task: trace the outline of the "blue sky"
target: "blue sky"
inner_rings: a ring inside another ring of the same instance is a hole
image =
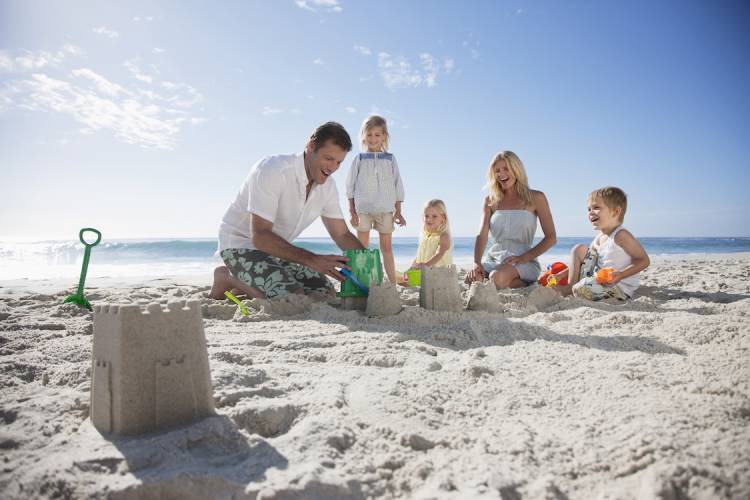
[[[408,197],[403,209],[409,225],[395,236],[417,236],[423,202],[436,197],[446,200],[454,236],[471,236],[478,229],[486,168],[496,151],[510,148],[524,160],[532,187],[547,193],[559,236],[592,235],[586,216],[586,197],[590,190],[605,185],[620,185],[631,197],[625,224],[640,236],[749,236],[750,119],[750,8],[746,2],[596,2],[592,1],[358,2],[343,0],[200,2],[0,1],[0,240],[74,239],[82,226],[98,227],[108,238],[169,237],[214,237],[224,211],[253,163],[265,155],[300,151],[315,126],[327,120],[341,121],[355,138],[362,120],[373,111],[387,117],[391,130],[391,149],[399,161]],[[351,154],[335,177],[342,195]],[[322,225],[314,225],[304,236],[323,236]]]

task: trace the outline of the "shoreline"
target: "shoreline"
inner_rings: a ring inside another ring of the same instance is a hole
[[[185,285],[211,287],[213,266],[200,273],[179,273],[159,275],[111,276],[104,277],[88,276],[86,280],[86,290],[95,290],[103,288],[119,288],[151,286],[162,286],[173,284],[177,286]],[[67,278],[21,279],[0,280],[0,296],[16,295],[20,293],[50,293],[66,290],[74,291],[78,282],[78,275]],[[650,255],[652,266],[656,263],[662,262],[681,261],[692,262],[701,260],[750,259],[750,252],[734,252],[730,253],[704,253],[668,254]],[[462,260],[454,263],[459,271],[467,271],[471,266],[471,260]],[[554,261],[543,256],[539,259],[543,269]],[[396,261],[398,271],[409,266],[409,261]]]

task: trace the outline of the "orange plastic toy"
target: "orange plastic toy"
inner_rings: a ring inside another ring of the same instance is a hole
[[[609,267],[611,268],[602,268],[597,272],[596,279],[599,284],[611,284],[613,279],[613,274],[616,269]]]
[[[542,274],[538,280],[538,283],[543,286],[551,286],[556,284],[563,285],[568,285],[568,280],[567,275],[558,281],[553,277],[553,279],[550,279],[552,276],[568,269],[567,265],[561,262],[556,262],[548,266],[547,270]]]

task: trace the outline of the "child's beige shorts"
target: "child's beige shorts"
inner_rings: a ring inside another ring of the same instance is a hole
[[[385,212],[385,213],[365,214],[358,214],[359,218],[359,226],[356,228],[358,232],[368,232],[374,228],[379,233],[387,234],[394,232],[393,212]]]

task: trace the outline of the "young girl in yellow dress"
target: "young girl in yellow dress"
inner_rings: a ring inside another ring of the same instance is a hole
[[[416,256],[410,269],[420,269],[425,266],[434,267],[447,267],[453,264],[451,249],[452,243],[449,231],[448,218],[444,202],[438,199],[434,199],[427,202],[424,208],[423,229]]]

